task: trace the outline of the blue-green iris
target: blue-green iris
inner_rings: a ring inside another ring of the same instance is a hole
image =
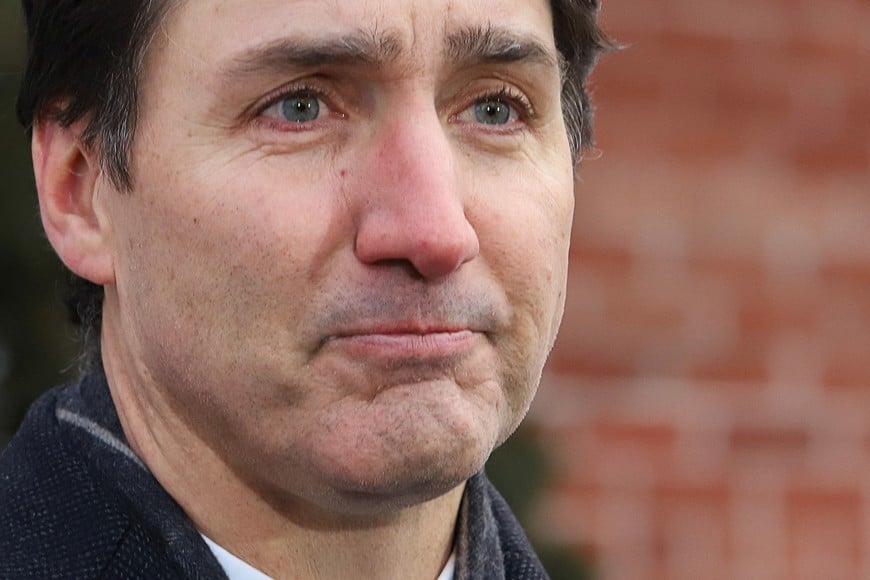
[[[300,95],[286,98],[282,102],[281,112],[287,121],[300,123],[313,121],[318,118],[320,111],[320,104],[316,97],[308,95]]]
[[[512,112],[510,106],[502,101],[496,100],[488,100],[477,103],[474,108],[476,122],[488,125],[502,125],[506,124],[510,121]]]

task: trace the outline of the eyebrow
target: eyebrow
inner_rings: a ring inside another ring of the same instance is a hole
[[[253,47],[234,58],[224,70],[227,75],[243,75],[275,70],[285,70],[289,67],[306,68],[327,65],[364,65],[380,67],[397,60],[401,52],[401,43],[397,36],[375,32],[358,31],[351,34],[332,38],[305,40],[290,38],[281,38],[271,42]]]
[[[549,67],[562,68],[562,59],[555,51],[548,48],[537,39],[531,36],[518,34],[513,31],[492,26],[485,27],[469,27],[447,36],[447,59],[458,66],[472,66],[480,64],[506,64],[525,61]]]
[[[382,68],[399,60],[405,48],[401,39],[397,34],[374,30],[370,31],[359,30],[350,34],[320,39],[281,38],[252,48],[231,59],[221,72],[228,77],[253,75],[266,72],[284,71],[290,68],[314,68],[322,66],[361,65],[376,68]],[[445,58],[454,66],[461,68],[485,64],[507,64],[517,62],[528,62],[549,67],[563,68],[561,57],[532,36],[522,35],[510,30],[491,26],[481,27],[469,27],[450,34],[445,38]]]

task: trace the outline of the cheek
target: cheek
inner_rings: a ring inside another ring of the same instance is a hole
[[[489,189],[477,189],[469,219],[473,220],[481,245],[481,264],[504,290],[511,308],[510,326],[498,335],[496,346],[502,366],[500,379],[507,401],[503,423],[507,427],[501,434],[502,439],[508,435],[524,415],[537,387],[544,364],[554,341],[562,315],[567,274],[568,248],[573,210],[573,189],[570,180],[559,182],[535,172],[519,175],[515,173],[495,187],[496,179],[480,180],[474,185],[489,184]]]
[[[501,213],[494,213],[496,227],[486,233],[489,240],[486,260],[502,284],[512,308],[513,315],[510,328],[497,345],[504,365],[502,381],[508,401],[509,415],[513,420],[502,434],[502,440],[510,434],[528,409],[537,387],[547,357],[554,343],[564,309],[569,244],[573,207],[573,193],[563,195],[521,196],[514,204],[501,203]]]
[[[329,184],[300,184],[299,191],[288,191],[286,180],[271,179],[275,172],[262,167],[257,171],[214,172],[207,180],[201,176],[183,183],[153,181],[124,200],[123,239],[119,241],[120,271],[117,290],[133,317],[136,330],[158,340],[142,340],[143,344],[164,344],[166,349],[219,351],[223,345],[252,334],[245,329],[253,325],[275,325],[276,313],[284,313],[284,320],[297,320],[291,311],[306,300],[305,294],[317,283],[318,268],[334,238],[335,221],[329,198],[320,191]]]
[[[508,187],[501,190],[496,201],[484,204],[479,213],[480,223],[477,228],[480,236],[483,256],[507,292],[513,307],[528,319],[538,333],[536,339],[548,344],[553,340],[563,309],[567,276],[568,254],[574,207],[573,184],[569,179],[555,180],[535,171],[533,175],[514,176],[511,182],[517,184],[534,184],[526,188]]]

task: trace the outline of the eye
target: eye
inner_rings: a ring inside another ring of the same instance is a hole
[[[516,119],[517,115],[513,107],[509,104],[501,100],[492,98],[474,103],[473,108],[474,118],[476,122],[487,125],[505,125]]]
[[[521,128],[523,123],[528,121],[534,117],[534,113],[528,101],[523,95],[508,87],[479,96],[465,109],[453,118],[458,122],[472,126],[485,127],[497,131],[510,131]]]
[[[267,106],[262,111],[261,115],[268,118],[279,122],[300,125],[314,122],[330,112],[329,108],[317,92],[309,89],[302,89],[286,93],[277,97]]]

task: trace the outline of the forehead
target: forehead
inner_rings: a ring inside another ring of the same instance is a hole
[[[395,52],[409,59],[426,60],[442,55],[449,39],[465,30],[492,28],[511,31],[519,36],[532,39],[555,52],[549,0],[182,0],[164,21],[163,31],[169,44],[185,51],[188,56],[205,64],[212,62],[227,62],[251,47],[290,38],[303,40],[327,37],[344,37],[361,31],[373,37],[389,40]]]

